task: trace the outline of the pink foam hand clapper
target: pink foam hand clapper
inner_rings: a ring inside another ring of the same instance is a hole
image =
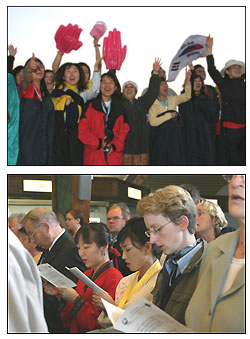
[[[121,44],[121,33],[115,29],[112,31],[110,31],[108,37],[104,37],[103,48],[103,56],[106,67],[108,69],[120,70],[122,64],[125,58],[127,49],[127,46],[122,47]]]
[[[101,21],[97,21],[96,23],[90,32],[90,34],[92,37],[101,38],[104,34],[106,32],[107,28],[105,23]]]
[[[79,37],[82,31],[83,30],[77,26],[79,25],[75,25],[69,24],[67,26],[61,25],[60,26],[57,31],[55,35],[56,46],[58,50],[62,53],[69,53],[73,50],[77,50],[82,46],[82,42],[80,40],[79,42]]]

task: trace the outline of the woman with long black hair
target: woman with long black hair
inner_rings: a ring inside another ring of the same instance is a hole
[[[110,71],[101,75],[101,81],[100,92],[96,99],[91,100],[85,105],[81,121],[80,120],[78,131],[78,137],[85,146],[84,151],[84,165],[122,165],[122,158],[125,141],[129,130],[129,126],[127,122],[126,114],[122,104],[121,95],[121,88],[118,80],[114,72]]]

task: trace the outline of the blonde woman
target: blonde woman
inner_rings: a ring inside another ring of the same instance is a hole
[[[219,205],[216,204],[205,199],[201,199],[197,204],[197,225],[195,234],[199,238],[205,239],[208,243],[218,237],[221,232],[223,228],[227,227],[228,223],[226,219],[224,214]]]

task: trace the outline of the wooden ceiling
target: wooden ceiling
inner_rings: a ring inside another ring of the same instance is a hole
[[[159,175],[152,174],[147,175],[94,175],[94,177],[115,177],[118,179],[136,184],[148,188],[152,191],[163,187],[170,184],[178,185],[185,184],[191,184],[196,186],[200,190],[201,196],[214,196],[218,195],[223,196],[227,195],[227,185],[222,176],[223,175],[212,174],[194,175],[190,174],[184,175],[171,175],[157,174]]]

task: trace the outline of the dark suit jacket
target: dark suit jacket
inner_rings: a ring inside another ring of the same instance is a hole
[[[72,237],[65,231],[63,235],[58,239],[52,248],[44,258],[43,263],[48,263],[70,279],[77,283],[78,279],[70,272],[64,266],[71,267],[78,267],[81,271],[85,271],[86,268],[80,257],[78,253],[78,249]],[[44,293],[44,309],[45,317],[48,327],[50,333],[65,333],[65,330],[62,325],[60,318],[58,309],[59,303],[56,297]]]

